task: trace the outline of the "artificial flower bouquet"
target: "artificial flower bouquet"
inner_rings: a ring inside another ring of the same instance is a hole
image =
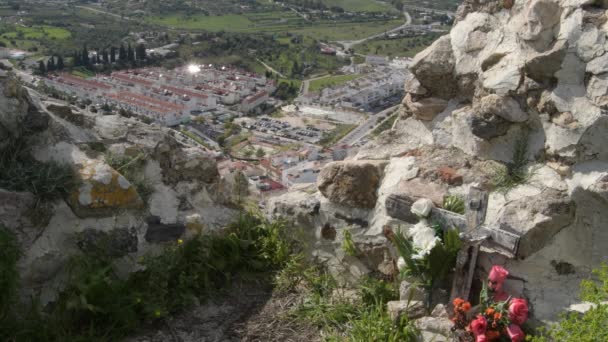
[[[480,305],[473,309],[470,303],[460,298],[456,298],[453,302],[454,308],[454,315],[452,319],[454,323],[453,331],[466,331],[465,335],[477,342],[496,341],[506,341],[519,342],[524,341],[525,335],[521,327],[528,318],[528,305],[526,299],[510,297],[503,289],[503,285],[509,273],[503,267],[494,265],[491,270],[487,282],[484,286],[480,296]]]

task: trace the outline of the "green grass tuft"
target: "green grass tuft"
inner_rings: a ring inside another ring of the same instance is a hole
[[[23,139],[10,140],[8,147],[0,151],[0,188],[12,191],[25,191],[33,193],[39,200],[48,201],[62,197],[68,194],[75,186],[75,176],[73,171],[69,165],[55,162],[39,162],[30,156],[26,143]]]
[[[443,203],[443,209],[462,215],[466,214],[465,213],[465,204],[464,199],[463,199],[459,196],[453,195],[449,195],[444,198]]]
[[[528,145],[528,135],[520,137],[516,142],[512,162],[508,163],[505,167],[500,167],[495,170],[495,175],[492,181],[494,188],[498,191],[504,193],[519,185],[527,182],[530,176],[526,167],[528,163],[527,157]]]

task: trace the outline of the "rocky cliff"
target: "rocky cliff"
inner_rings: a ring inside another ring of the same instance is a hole
[[[4,67],[0,76],[0,155],[3,164],[0,168],[0,225],[15,233],[23,254],[18,263],[24,295],[41,295],[43,303],[51,301],[62,285],[66,270],[66,263],[72,255],[84,252],[102,253],[114,259],[116,267],[125,274],[137,268],[137,259],[146,253],[159,249],[162,244],[172,243],[205,230],[220,229],[235,218],[237,201],[234,178],[220,179],[214,155],[187,138],[174,131],[116,115],[95,114],[44,96],[21,85],[9,68]],[[30,179],[33,184],[15,184],[18,179]],[[42,194],[41,187],[48,190]]]
[[[366,146],[353,159],[328,165],[320,175],[318,185],[295,189],[269,203],[270,215],[286,217],[307,230],[311,255],[326,263],[334,274],[349,279],[374,271],[389,273],[395,268],[394,256],[382,234],[384,226],[411,228],[418,218],[408,210],[417,199],[427,198],[440,208],[446,195],[466,196],[472,186],[490,193],[484,224],[517,237],[518,242],[511,254],[484,246],[477,265],[477,278],[483,279],[492,264],[505,265],[512,272],[507,286],[512,294],[528,297],[535,318],[550,321],[577,300],[579,281],[588,276],[591,269],[608,260],[608,149],[608,41],[608,5],[606,1],[584,0],[535,0],[521,1],[465,0],[459,9],[453,30],[415,57],[411,65],[411,76],[406,82],[401,116],[392,129]],[[348,256],[341,247],[344,236],[350,235],[361,252],[358,257]]]

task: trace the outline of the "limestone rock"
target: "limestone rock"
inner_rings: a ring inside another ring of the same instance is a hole
[[[428,91],[424,88],[418,80],[417,78],[410,74],[408,74],[408,75],[405,82],[405,91],[407,94],[420,95],[426,95]]]
[[[199,147],[186,147],[182,146],[172,138],[166,137],[163,141],[159,142],[154,151],[154,157],[159,163],[162,169],[163,180],[169,184],[175,184],[181,181],[200,181],[206,183],[212,183],[219,180],[219,173],[217,169],[217,164],[210,155],[206,155]]]
[[[144,205],[136,189],[127,179],[103,162],[95,160],[85,160],[80,167],[77,174],[80,186],[69,195],[68,202],[75,214],[81,217],[92,217],[109,216],[114,214],[118,211],[133,209],[141,209]]]
[[[542,248],[551,241],[551,237],[555,235],[560,231],[574,222],[576,206],[572,200],[567,198],[564,194],[552,189],[548,189],[539,193],[534,191],[529,197],[524,195],[519,199],[511,201],[504,206],[502,210],[501,215],[497,222],[502,228],[514,231],[522,235],[522,238],[520,242],[518,255],[523,258],[528,257]]]
[[[408,280],[404,280],[400,282],[399,292],[400,296],[399,297],[400,301],[426,301],[426,296],[425,291],[420,287],[407,281]]]
[[[495,138],[506,134],[510,126],[509,122],[498,116],[488,113],[484,113],[481,115],[475,115],[471,117],[469,122],[471,131],[474,135],[482,139],[486,140],[490,140]]]
[[[413,101],[411,95],[407,94],[405,98],[404,103],[417,119],[427,121],[431,121],[441,112],[448,106],[448,102],[442,99],[432,97],[428,98],[424,98],[417,101]]]
[[[444,342],[449,340],[445,339],[450,336],[451,332],[451,328],[453,327],[453,323],[448,317],[442,317],[426,316],[417,319],[414,323],[416,327],[422,331],[425,331],[431,333],[436,334],[442,337]],[[442,339],[438,340],[442,342]],[[426,339],[423,341],[427,341]]]
[[[384,172],[387,161],[345,161],[343,162],[334,162],[326,165],[320,173],[317,182],[317,186],[321,193],[332,202],[352,207],[361,208],[374,208],[377,198],[377,191]]]
[[[10,139],[17,138],[26,133],[38,132],[48,128],[48,117],[38,110],[27,92],[14,77],[9,77],[0,82],[0,113],[0,149],[4,148]]]
[[[474,107],[478,116],[482,117],[493,114],[511,122],[524,122],[528,120],[529,115],[521,109],[521,107],[517,101],[510,97],[499,96],[495,94],[491,94],[480,99],[476,106]]]
[[[515,61],[503,58],[499,63],[482,73],[483,83],[483,87],[499,95],[507,95],[516,90],[519,86],[522,80],[522,73],[521,66]]]
[[[524,12],[525,18],[524,17],[525,22],[519,35],[523,40],[532,41],[545,38],[544,35],[548,35],[552,33],[551,30],[560,20],[561,8],[557,2],[550,0],[533,0],[526,3],[526,8]]]
[[[75,112],[69,106],[56,104],[50,104],[46,106],[47,110],[61,118],[77,126],[82,127],[91,128],[94,124],[94,120],[86,117],[83,113]]]
[[[399,301],[391,301],[387,303],[387,308],[389,316],[393,322],[398,322],[403,315],[405,315],[410,319],[414,319],[422,317],[425,315],[426,309],[422,301],[412,301],[403,300]]]
[[[455,92],[455,83],[453,79],[454,58],[449,34],[440,38],[436,41],[428,48],[416,56],[413,61],[410,68],[423,87],[430,91],[431,94],[443,99],[449,99]]]
[[[76,243],[83,252],[93,255],[103,255],[112,258],[119,258],[127,255],[138,251],[138,239],[135,229],[122,228],[118,228],[111,230],[108,232],[89,228],[78,234]]]

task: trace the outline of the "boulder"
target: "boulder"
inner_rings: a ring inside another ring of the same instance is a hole
[[[496,115],[488,113],[485,113],[481,115],[474,115],[470,117],[468,121],[472,134],[482,139],[486,140],[490,140],[504,135],[509,131],[510,123],[502,118]]]
[[[457,89],[453,75],[454,67],[454,57],[449,34],[440,38],[429,47],[415,57],[411,64],[410,69],[422,86],[430,92],[434,96],[444,99],[448,99],[454,95]]]
[[[442,339],[437,340],[440,341],[450,341],[445,339],[451,335],[451,328],[453,327],[453,323],[448,317],[442,317],[426,316],[417,319],[414,324],[419,330],[441,336]],[[424,341],[429,341],[425,339]]]
[[[517,90],[523,78],[522,75],[522,68],[520,65],[521,62],[506,58],[502,58],[500,62],[483,72],[482,77],[483,87],[491,92],[500,95],[507,95]]]
[[[410,94],[407,94],[404,99],[404,103],[406,106],[417,119],[425,121],[431,121],[448,106],[448,102],[442,99],[433,97],[420,99],[414,102]]]
[[[48,116],[38,110],[28,93],[26,89],[22,87],[17,79],[12,77],[2,79],[0,83],[0,149],[4,148],[8,142],[12,139],[21,137],[23,134],[42,131],[48,127]]]
[[[408,73],[408,75],[406,78],[405,84],[404,89],[405,87],[405,93],[409,94],[418,95],[426,95],[428,91],[423,87],[416,77],[415,78],[412,74]]]
[[[320,173],[317,182],[317,186],[320,192],[332,202],[343,205],[358,208],[366,208],[370,209],[375,207],[377,198],[377,190],[381,181],[387,161],[345,161],[343,162],[334,162],[326,165]]]
[[[422,301],[413,301],[401,300],[399,301],[391,301],[387,303],[387,308],[389,316],[394,323],[399,322],[402,316],[406,315],[408,319],[414,319],[419,318],[424,316],[426,312],[426,307]]]
[[[119,258],[138,251],[138,238],[135,228],[116,228],[109,231],[103,231],[89,228],[77,234],[76,239],[76,243],[80,250],[87,254],[96,255],[103,255],[112,258]]]
[[[144,204],[138,193],[136,188],[125,178],[115,170],[103,162],[91,159],[92,160],[85,160],[78,168],[77,176],[80,186],[69,195],[67,201],[70,206],[76,215],[83,218],[90,217],[98,217],[111,216],[119,211],[133,209],[142,209]]]
[[[160,164],[162,171],[163,181],[168,184],[174,185],[181,181],[199,181],[205,183],[213,183],[219,181],[219,174],[216,162],[211,155],[206,154],[203,150],[197,147],[186,147],[180,144],[171,137],[166,136],[164,140],[158,143],[154,151],[154,157]]]
[[[504,229],[516,232],[521,235],[518,252],[518,256],[522,258],[528,257],[541,249],[551,242],[553,237],[563,229],[574,223],[576,208],[575,202],[565,194],[555,189],[547,188],[541,192],[532,189],[528,190],[522,188],[519,196],[516,188],[511,196],[520,198],[510,201],[503,205],[496,223]]]
[[[560,22],[561,8],[558,2],[551,0],[533,0],[526,2],[524,13],[524,25],[518,32],[518,36],[525,41],[536,41],[540,39],[544,39],[549,40],[553,27]]]
[[[491,115],[495,115],[510,122],[523,122],[527,121],[529,116],[526,112],[522,110],[520,105],[516,100],[511,97],[505,96],[500,96],[495,94],[491,94],[482,98],[475,104],[474,109],[478,116],[483,117]]]
[[[87,118],[84,114],[77,112],[72,111],[71,107],[66,105],[54,104],[50,104],[46,106],[47,110],[57,116],[77,126],[82,127],[90,128],[94,125],[95,121],[94,119]]]
[[[406,280],[402,280],[400,284],[399,291],[399,297],[400,301],[422,301],[426,300],[426,295],[425,291],[421,287],[411,283]]]

